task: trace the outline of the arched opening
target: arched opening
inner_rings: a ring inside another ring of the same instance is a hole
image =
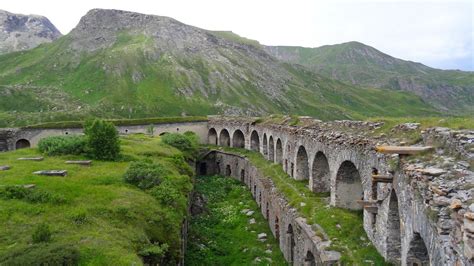
[[[169,134],[169,132],[163,132],[159,134],[159,136],[163,136],[167,134]]]
[[[315,156],[313,161],[312,172],[313,183],[312,190],[314,192],[329,192],[330,190],[330,174],[328,161],[326,157],[323,152],[317,152]]]
[[[298,180],[308,180],[309,178],[309,173],[308,156],[306,150],[303,145],[298,148],[296,159],[296,174],[295,179]]]
[[[311,251],[307,251],[305,258],[305,262],[304,265],[307,266],[316,266],[315,258],[312,252]]]
[[[230,165],[226,165],[226,176],[231,176],[231,169]]]
[[[289,250],[288,259],[291,265],[294,260],[294,250],[295,244],[294,233],[293,228],[291,224],[290,225],[289,223],[287,232],[288,240],[288,244]]]
[[[359,172],[354,164],[350,161],[344,161],[339,168],[337,173],[336,180],[336,206],[343,208],[355,210],[361,209],[361,205],[356,202],[363,199],[363,189]]]
[[[259,198],[258,205],[261,206],[262,194],[260,190],[259,194]]]
[[[372,199],[377,200],[378,196],[378,182],[372,182]],[[376,168],[373,168],[372,171],[372,175],[378,175],[379,172],[378,171]]]
[[[219,144],[218,143],[217,132],[214,128],[210,128],[212,129],[209,129],[208,134],[208,144],[215,145]]]
[[[269,155],[268,160],[272,161],[273,163],[275,159],[274,154],[274,141],[272,136],[270,136],[269,141]]]
[[[277,241],[277,243],[279,243],[280,237],[279,221],[279,220],[278,216],[275,216],[275,237]]]
[[[409,250],[407,256],[407,265],[412,266],[426,266],[430,265],[429,256],[428,251],[424,242],[419,233],[414,233],[413,237],[410,243]]]
[[[265,219],[266,217],[268,221],[269,219],[269,203],[267,200],[266,205],[266,212],[265,212],[266,214]]]
[[[199,170],[200,175],[206,175],[207,173],[207,164],[205,162],[201,162],[203,163],[200,163],[200,172]]]
[[[255,184],[254,183],[253,192],[253,197],[256,198],[256,193],[257,189],[256,191],[257,188]]]
[[[245,171],[243,168],[241,171],[241,182],[244,183],[245,181]]]
[[[264,133],[263,138],[263,152],[264,158],[268,158],[268,152],[267,137],[266,133]]]
[[[260,148],[260,142],[259,137],[257,131],[253,130],[251,134],[251,150],[256,151],[258,152]]]
[[[242,148],[246,147],[245,146],[245,138],[243,132],[240,130],[236,130],[233,135],[232,142],[233,147]]]
[[[229,133],[226,129],[222,129],[219,136],[219,144],[222,146],[230,146],[230,137]]]
[[[388,230],[387,245],[387,254],[388,260],[396,264],[400,264],[401,252],[401,242],[400,219],[399,212],[398,199],[395,190],[392,189],[390,197],[387,225]]]
[[[24,139],[21,139],[16,142],[15,147],[17,149],[30,148],[31,146],[30,142],[28,140]]]
[[[283,154],[282,143],[280,139],[278,138],[276,142],[276,152],[275,156],[276,154],[275,162],[279,163],[281,164],[283,160]]]

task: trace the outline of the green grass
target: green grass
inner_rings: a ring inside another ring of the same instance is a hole
[[[204,116],[191,116],[189,117],[157,117],[151,118],[129,119],[105,119],[110,122],[117,126],[130,126],[136,125],[159,124],[174,123],[197,122],[204,122],[208,121],[208,118]],[[61,121],[57,122],[51,122],[38,124],[27,126],[21,127],[26,129],[31,128],[29,129],[36,128],[42,129],[53,128],[82,128],[84,125],[84,121]]]
[[[36,162],[16,160],[20,157],[41,156],[36,149],[24,149],[0,154],[0,165],[9,165],[13,169],[0,172],[0,186],[37,184],[33,190],[48,193],[62,200],[38,203],[15,199],[0,199],[0,260],[12,252],[21,252],[38,244],[32,244],[32,233],[38,224],[45,223],[49,225],[52,231],[52,241],[46,245],[71,245],[80,251],[80,265],[141,265],[141,260],[137,253],[148,242],[168,243],[171,247],[167,259],[174,262],[179,258],[180,236],[180,225],[186,214],[186,206],[164,206],[149,194],[125,183],[122,178],[131,160],[146,159],[163,164],[169,173],[168,177],[180,193],[180,197],[186,198],[192,187],[191,177],[183,173],[186,163],[179,159],[182,155],[177,149],[161,143],[160,138],[153,138],[142,135],[131,135],[122,138],[121,143],[123,154],[123,160],[118,162],[110,162],[94,161],[91,167],[64,164],[65,160],[85,159],[80,156],[71,156],[45,157],[44,161]],[[32,175],[35,170],[67,169],[68,173],[67,177],[51,177]]]
[[[190,223],[188,239],[188,247],[185,259],[186,265],[287,265],[275,239],[272,234],[267,223],[247,187],[236,180],[228,177],[214,176],[205,176],[196,178],[195,191],[203,196],[207,201],[206,207],[207,211],[192,218]],[[258,233],[266,233],[268,239],[264,242],[259,241],[257,237]],[[250,217],[240,211],[245,209],[254,210],[254,214]],[[249,224],[250,218],[255,218],[256,224]],[[261,258],[261,263],[255,263],[255,258]],[[264,252],[271,249],[270,254]]]
[[[328,206],[328,194],[322,194],[314,193],[309,190],[307,181],[297,181],[287,175],[283,170],[280,164],[271,163],[265,159],[260,153],[236,148],[220,147],[224,150],[246,156],[261,172],[265,176],[269,177],[275,184],[278,190],[282,192],[288,200],[290,205],[296,208],[303,217],[307,218],[309,223],[318,224],[322,227],[329,237],[332,242],[330,249],[340,251],[342,255],[341,262],[346,265],[367,265],[368,261],[372,261],[376,265],[389,265],[377,251],[368,238],[363,228],[362,219],[362,212],[358,211],[352,211]],[[299,204],[303,202],[307,205],[303,206]],[[335,225],[340,224],[340,229]]]

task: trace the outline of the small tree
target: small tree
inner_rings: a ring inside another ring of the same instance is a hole
[[[115,160],[119,158],[120,152],[120,144],[119,139],[118,132],[113,124],[102,120],[97,119],[93,121],[87,121],[85,125],[84,131],[87,137],[87,146],[88,152],[90,156],[96,159],[103,160]]]

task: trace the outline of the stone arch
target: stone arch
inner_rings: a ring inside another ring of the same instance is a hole
[[[245,148],[245,138],[243,132],[240,130],[235,130],[235,131],[232,138],[232,146],[235,147],[241,148]]]
[[[242,183],[246,182],[245,181],[245,171],[246,170],[242,169],[241,170],[240,176],[241,174],[240,178]]]
[[[283,160],[283,153],[282,142],[280,138],[278,138],[276,142],[275,157],[275,162],[281,164]]]
[[[407,256],[407,265],[412,266],[426,266],[430,265],[430,261],[428,251],[425,244],[423,239],[420,235],[420,234],[415,232],[409,245],[409,248]]]
[[[262,151],[265,158],[269,157],[268,156],[268,146],[267,137],[266,133],[264,133],[263,138],[263,151]]]
[[[363,189],[359,172],[354,164],[350,161],[344,161],[340,166],[337,172],[336,179],[336,206],[349,209],[356,210],[361,209],[361,205],[356,202],[363,199]]]
[[[296,157],[296,163],[295,161],[296,168],[296,172],[295,179],[300,180],[308,180],[309,178],[309,171],[308,156],[305,147],[301,145],[298,149]]]
[[[231,171],[231,166],[230,165],[226,165],[226,173],[225,171],[226,175],[227,176],[231,176],[232,172]]]
[[[270,136],[268,145],[269,145],[268,161],[269,160],[273,162],[274,162],[275,158],[274,148],[275,149],[273,137],[274,136]]]
[[[251,150],[256,151],[258,152],[260,149],[260,141],[259,136],[256,130],[253,130],[251,134]]]
[[[287,232],[289,253],[288,251],[288,260],[290,264],[292,264],[294,260],[295,239],[294,234],[293,227],[290,223],[288,226]]]
[[[304,265],[307,266],[316,266],[316,263],[315,258],[312,252],[308,250],[305,257],[305,261]]]
[[[278,244],[279,244],[280,236],[280,231],[279,220],[278,216],[275,216],[275,221],[274,225],[275,233],[275,237]]]
[[[208,144],[217,145],[218,143],[217,131],[213,128],[210,128],[208,132]]]
[[[327,158],[323,152],[320,151],[316,153],[313,161],[312,170],[312,176],[313,182],[312,187],[312,191],[317,192],[330,192],[330,173],[329,164]]]
[[[19,139],[17,142],[16,140],[15,147],[17,149],[30,148],[31,146],[30,141],[26,139]]]
[[[230,135],[227,129],[222,129],[219,136],[219,144],[222,146],[230,146]]]
[[[400,218],[398,200],[395,190],[392,189],[389,202],[389,206],[387,224],[387,229],[388,234],[387,241],[387,259],[395,264],[400,264],[401,250],[401,239]]]

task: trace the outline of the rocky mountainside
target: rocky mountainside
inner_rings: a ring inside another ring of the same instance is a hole
[[[70,113],[71,109],[87,110],[95,115],[129,117],[176,115],[231,114],[258,115],[272,113],[285,113],[310,115],[325,119],[353,119],[381,115],[423,115],[437,113],[433,108],[412,94],[376,89],[370,89],[351,86],[316,74],[303,67],[283,63],[269,54],[257,43],[228,32],[214,32],[187,25],[170,18],[116,10],[94,9],[87,13],[70,33],[51,43],[29,51],[0,56],[0,87],[4,101],[10,101],[9,108],[0,111],[9,112],[16,111],[14,116],[17,121],[20,113],[28,111],[23,105],[15,105],[19,93],[39,101],[43,95],[63,93],[62,104],[43,101],[37,103],[46,117],[53,117],[52,112],[61,111]],[[391,100],[384,103],[388,95]],[[6,115],[5,121],[13,116]]]
[[[31,49],[43,43],[48,43],[53,41],[62,36],[55,26],[45,17],[36,15],[23,15],[10,13],[6,11],[0,10],[0,54]]]
[[[341,44],[324,46],[316,48],[291,47],[287,46],[264,46],[264,50],[283,61],[303,65],[318,73],[330,78],[339,80],[349,84],[407,91],[415,93],[439,109],[449,113],[474,113],[474,72],[455,71],[434,69],[419,63],[398,59],[383,53],[371,47],[358,42],[351,42]]]

